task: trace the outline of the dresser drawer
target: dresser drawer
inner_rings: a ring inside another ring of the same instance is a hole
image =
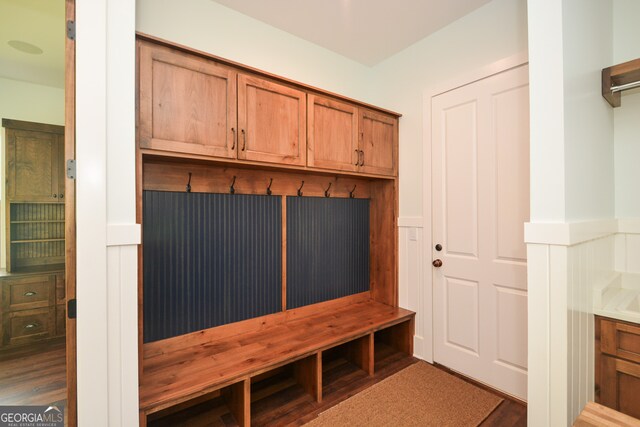
[[[2,281],[2,307],[4,312],[24,310],[47,307],[55,304],[55,295],[56,275],[37,275],[15,278],[7,278]]]
[[[601,328],[600,349],[602,353],[608,354],[616,357],[625,359],[636,363],[640,363],[640,326],[624,322],[619,322],[612,320],[602,319],[600,327]]]
[[[3,331],[2,345],[18,345],[49,338],[54,336],[55,326],[55,307],[46,308],[5,313],[3,315]]]

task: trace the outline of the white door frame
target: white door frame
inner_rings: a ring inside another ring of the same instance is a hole
[[[424,299],[422,306],[425,311],[424,316],[424,332],[423,359],[433,364],[433,281],[431,260],[433,243],[432,220],[432,179],[431,172],[432,156],[431,149],[432,145],[431,134],[431,108],[432,98],[439,95],[488,77],[528,63],[528,52],[521,52],[473,70],[464,72],[447,81],[436,84],[423,92],[423,227],[424,244],[429,246],[424,248],[423,252],[425,259],[423,263],[424,267],[423,275]]]

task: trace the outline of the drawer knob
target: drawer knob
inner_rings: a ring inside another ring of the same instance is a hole
[[[26,325],[25,324],[24,329],[28,330],[33,329],[38,327],[40,325],[37,323],[30,323]]]
[[[29,297],[37,295],[37,292],[33,291],[28,291],[24,293],[25,298],[26,297]]]

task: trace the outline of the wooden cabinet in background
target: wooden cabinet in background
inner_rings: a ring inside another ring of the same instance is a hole
[[[360,171],[365,173],[396,176],[397,172],[398,124],[397,118],[384,114],[365,109],[359,109],[360,148],[361,152]]]
[[[210,60],[152,44],[142,43],[139,47],[139,121],[138,126],[140,147],[159,150],[236,159],[237,132],[236,121],[236,72],[232,69],[218,64]]]
[[[39,274],[9,274],[0,278],[0,308],[2,323],[0,347],[14,346],[31,343],[64,335],[65,311],[64,272],[52,272]]]
[[[357,171],[361,156],[359,150],[358,139],[358,108],[354,105],[315,95],[309,94],[307,111],[308,115],[307,160],[308,167],[346,171]]]
[[[640,325],[606,318],[596,317],[595,323],[596,341],[596,353],[595,357],[596,369],[595,379],[596,385],[596,401],[604,405],[636,418],[640,418]]]
[[[297,165],[304,166],[306,162],[306,94],[302,91],[253,76],[238,74],[238,127],[240,131],[238,138],[238,158],[248,160],[289,165]]]
[[[6,128],[7,178],[7,198],[11,201],[54,202],[64,198],[64,127],[60,126],[3,119],[2,125]]]

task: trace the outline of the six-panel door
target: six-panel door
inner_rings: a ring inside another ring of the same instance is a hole
[[[306,94],[302,91],[253,76],[238,74],[238,125],[240,132],[238,136],[238,158],[248,160],[291,165],[306,165]]]
[[[228,68],[206,59],[161,47],[141,44],[139,54],[140,77],[139,84],[139,135],[140,147],[159,150],[228,158],[236,158],[236,72],[232,69]]]

